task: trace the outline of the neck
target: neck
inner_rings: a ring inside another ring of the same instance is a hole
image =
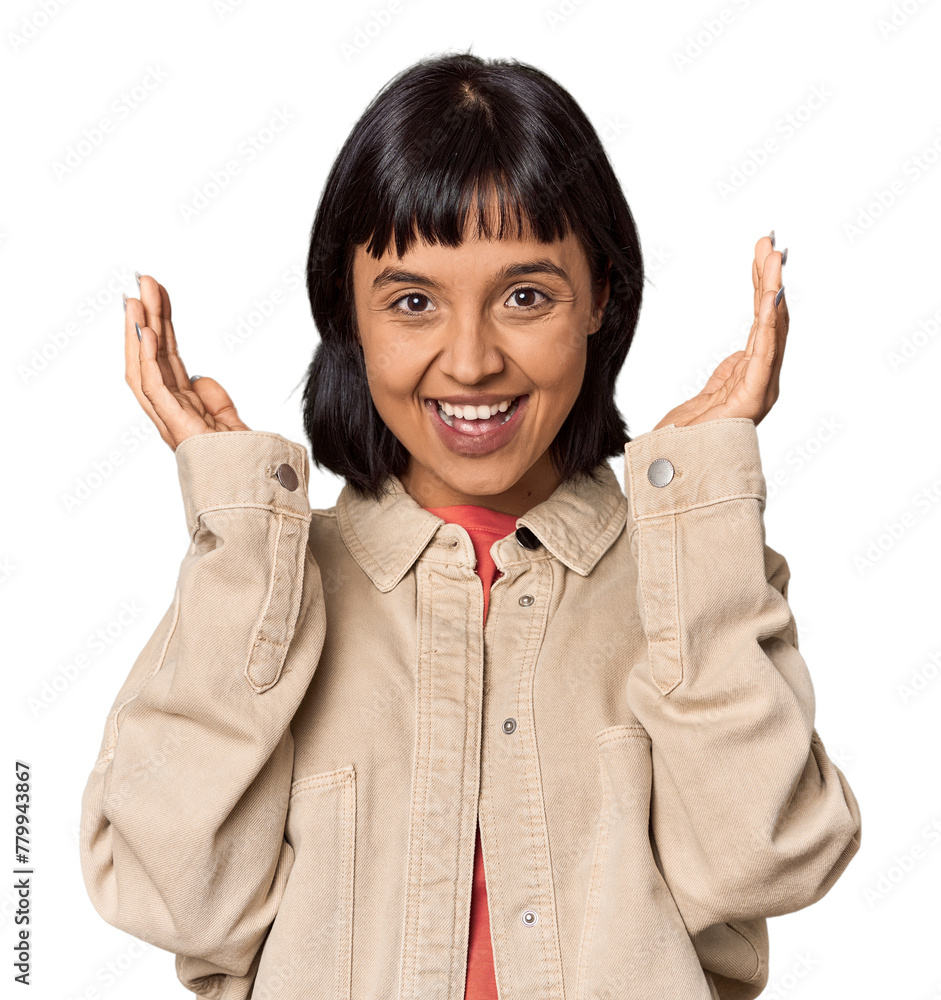
[[[546,453],[509,488],[492,492],[464,492],[431,470],[410,459],[408,469],[400,478],[406,490],[421,507],[444,507],[462,504],[482,506],[495,511],[518,517],[524,515],[535,506],[549,498],[558,486],[560,481]]]

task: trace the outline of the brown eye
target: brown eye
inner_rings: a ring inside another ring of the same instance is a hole
[[[392,309],[395,311],[417,314],[430,311],[424,308],[426,304],[430,303],[430,299],[423,293],[408,293],[392,303]],[[405,303],[405,308],[399,308],[399,303]]]
[[[549,297],[537,289],[527,286],[514,290],[511,294],[507,302],[515,302],[517,308],[521,311],[535,308],[543,304],[544,301],[549,301]],[[534,296],[541,296],[543,301],[535,300]]]

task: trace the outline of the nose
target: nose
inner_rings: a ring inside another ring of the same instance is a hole
[[[444,341],[440,354],[439,369],[456,383],[474,385],[504,370],[505,364],[502,348],[493,326],[484,317],[454,317],[443,332]]]

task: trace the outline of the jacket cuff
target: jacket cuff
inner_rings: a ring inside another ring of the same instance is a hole
[[[625,444],[624,490],[629,502],[628,519],[632,532],[640,520],[668,515],[734,498],[753,497],[766,502],[766,485],[761,466],[756,425],[749,417],[716,419],[679,428],[672,424],[643,434]]]
[[[191,537],[197,529],[200,515],[209,510],[234,507],[259,507],[307,518],[310,511],[308,494],[309,466],[306,448],[275,433],[249,430],[199,433],[187,438],[176,448],[175,453],[187,524]]]

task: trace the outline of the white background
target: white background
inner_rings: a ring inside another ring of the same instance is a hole
[[[636,437],[700,387],[719,359],[744,345],[752,311],[751,263],[755,241],[771,229],[790,254],[783,274],[792,322],[777,404],[758,429],[769,496],[766,539],[792,567],[790,598],[815,686],[817,728],[859,798],[863,819],[863,847],[828,896],[806,910],[772,919],[769,998],[941,997],[937,950],[941,812],[936,762],[941,758],[941,637],[937,559],[941,530],[941,453],[937,438],[941,303],[937,228],[941,206],[941,110],[937,51],[941,5],[915,2],[570,2],[442,4],[424,0],[347,3],[71,0],[15,1],[4,3],[0,24],[3,158],[0,248],[4,473],[0,603],[5,633],[4,817],[2,867],[12,872],[13,761],[27,759],[33,773],[33,998],[183,998],[170,955],[107,925],[90,905],[81,876],[76,838],[81,796],[115,692],[171,600],[187,539],[173,454],[154,431],[124,381],[122,290],[137,295],[133,270],[152,274],[169,288],[182,353],[191,373],[211,375],[228,388],[248,425],[302,442],[301,381],[318,338],[301,281],[314,209],[331,162],[366,103],[390,77],[422,56],[458,50],[534,63],[572,92],[602,135],[639,227],[649,273],[638,331],[619,384],[618,403]],[[189,222],[180,209],[280,109],[293,120]],[[2,977],[12,985],[12,874],[0,879]],[[64,172],[56,167],[105,116],[115,127]],[[313,470],[312,505],[331,507],[343,482]],[[264,322],[250,326],[253,308],[280,288],[286,298]],[[142,99],[121,118],[112,109],[137,86]],[[95,653],[88,640],[100,629],[108,643]],[[70,505],[82,481],[89,495]],[[120,461],[100,475],[115,450]]]

